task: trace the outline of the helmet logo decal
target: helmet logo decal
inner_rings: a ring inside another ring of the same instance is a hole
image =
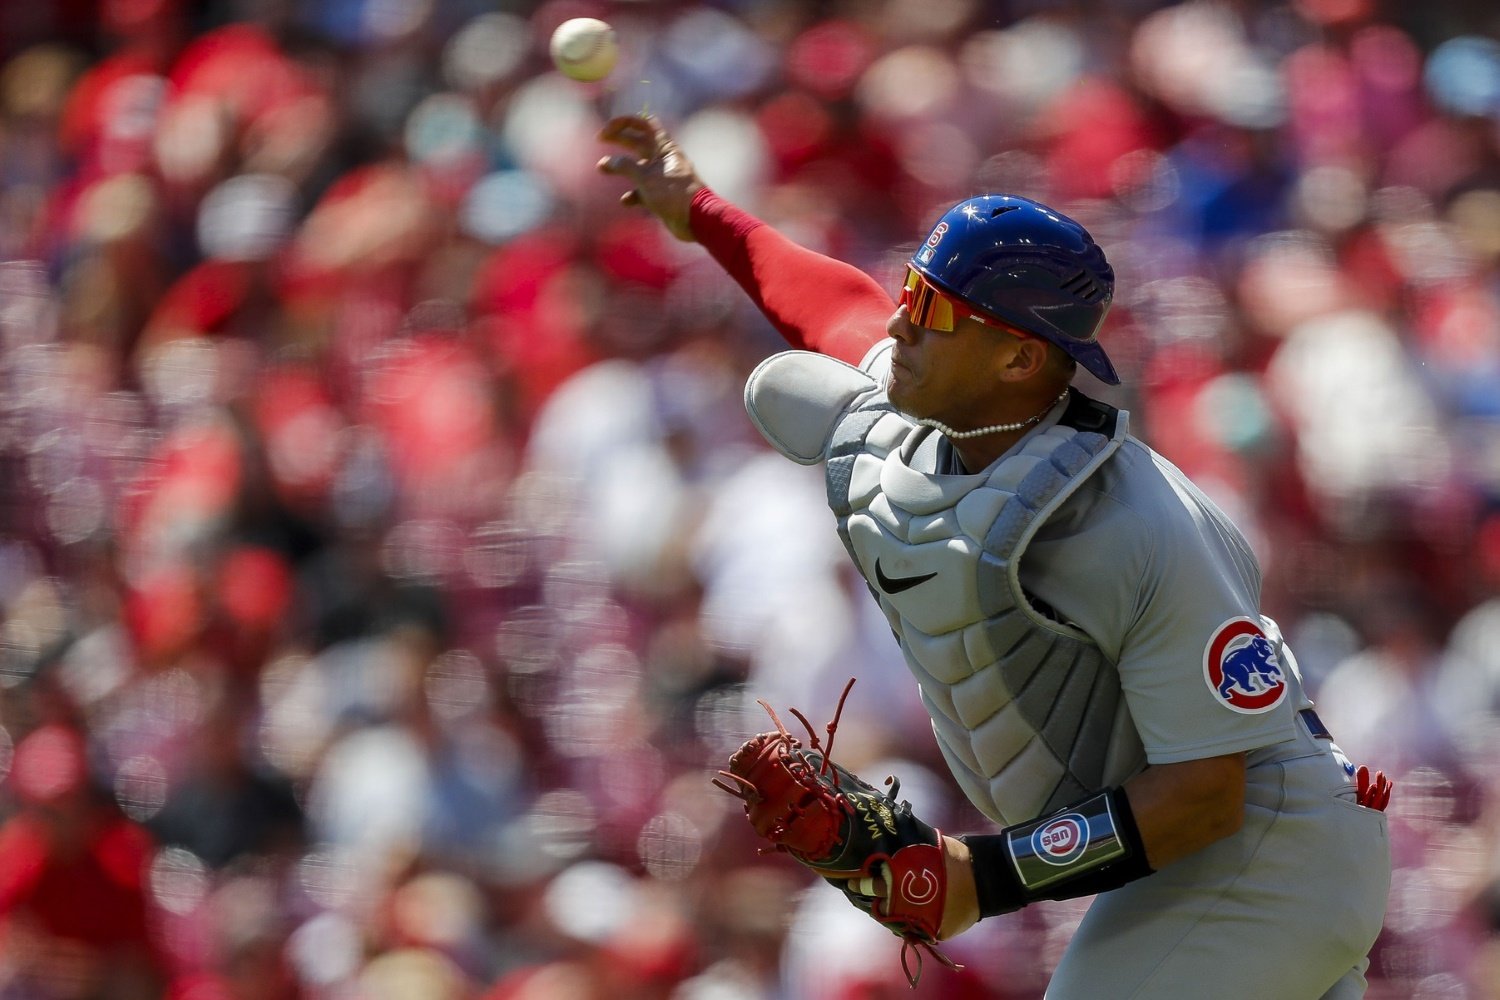
[[[930,262],[934,255],[935,249],[949,230],[949,225],[945,220],[938,223],[916,256],[919,262],[925,264]]]

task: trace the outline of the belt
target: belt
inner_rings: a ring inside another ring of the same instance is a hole
[[[1298,715],[1302,718],[1310,733],[1314,738],[1332,741],[1333,737],[1314,710],[1310,709],[1299,710]]]

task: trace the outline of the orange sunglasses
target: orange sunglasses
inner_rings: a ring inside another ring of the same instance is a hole
[[[959,319],[969,318],[988,326],[1004,330],[1021,337],[1034,337],[1034,335],[1003,322],[974,312],[973,307],[962,300],[943,291],[929,281],[909,263],[906,276],[898,304],[907,306],[909,320],[917,326],[941,332],[951,332]]]

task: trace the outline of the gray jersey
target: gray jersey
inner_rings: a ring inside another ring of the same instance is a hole
[[[883,398],[879,351],[865,373],[819,355],[790,352],[764,362],[746,391],[753,420],[780,451],[801,462],[828,461],[829,499],[851,552],[903,646],[951,769],[973,802],[998,822],[1020,822],[1126,777],[1145,760],[1162,763],[1275,746],[1295,737],[1295,711],[1306,704],[1291,656],[1273,623],[1259,616],[1259,567],[1239,531],[1168,462],[1126,433],[1128,415],[1120,412],[1110,435],[1080,434],[1064,422],[1068,405],[1061,404],[991,468],[972,475],[958,470],[945,438],[892,410]],[[1044,489],[1034,470],[1053,470]]]
[[[802,464],[827,463],[829,499],[851,552],[901,642],[954,775],[976,806],[1002,823],[1029,819],[1077,786],[1118,781],[1143,759],[1162,764],[1248,750],[1243,824],[1237,832],[1147,877],[1098,896],[1061,960],[1047,992],[1048,1000],[1204,996],[1236,1000],[1354,1000],[1363,994],[1367,951],[1380,930],[1390,871],[1385,815],[1357,804],[1351,766],[1307,708],[1296,666],[1273,621],[1259,615],[1260,570],[1244,538],[1223,513],[1166,461],[1127,433],[1128,417],[1072,394],[989,469],[967,475],[941,435],[892,410],[882,391],[887,345],[874,349],[863,370],[797,351],[766,360],[746,386],[750,417],[778,450]]]

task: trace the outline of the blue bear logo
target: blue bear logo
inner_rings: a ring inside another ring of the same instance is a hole
[[[1223,678],[1218,687],[1219,696],[1232,703],[1235,692],[1247,696],[1255,696],[1280,687],[1286,682],[1276,656],[1274,647],[1265,637],[1256,635],[1248,643],[1229,653],[1222,662]]]

